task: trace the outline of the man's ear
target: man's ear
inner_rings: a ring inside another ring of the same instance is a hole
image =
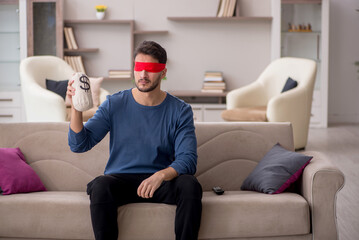
[[[166,77],[167,69],[166,67],[161,73],[161,79],[165,78]]]

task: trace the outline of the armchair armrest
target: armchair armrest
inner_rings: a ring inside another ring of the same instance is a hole
[[[48,90],[43,88],[36,84],[32,83],[28,83],[25,88],[23,86],[23,92],[26,108],[25,107],[27,117],[27,121],[44,121],[48,122],[55,121],[55,122],[62,121],[66,121],[66,109],[65,102],[62,97]],[[36,109],[41,109],[41,111],[36,111]]]
[[[305,147],[307,142],[309,125],[311,112],[311,105],[312,97],[307,89],[303,88],[298,88],[280,94],[270,99],[267,106],[267,118],[269,122],[290,122],[292,123],[295,148],[297,149]]]
[[[226,99],[227,105],[227,109],[231,109],[243,107],[265,106],[267,105],[267,103],[265,91],[264,87],[260,82],[256,81],[252,83],[243,87],[230,91],[227,95]]]
[[[302,88],[297,89],[293,89],[278,95],[270,99],[267,106],[267,116],[269,121],[278,122],[292,122],[299,119],[301,120],[297,122],[305,122],[305,119],[310,117],[310,108],[311,104],[308,100],[307,91]]]
[[[337,194],[344,184],[344,176],[342,172],[331,163],[329,161],[324,155],[318,152],[305,152],[305,154],[313,156],[313,158],[309,165],[304,169],[302,181],[302,195],[307,201],[310,207],[311,215],[313,239],[326,240],[338,239],[338,235],[336,217],[336,204]]]

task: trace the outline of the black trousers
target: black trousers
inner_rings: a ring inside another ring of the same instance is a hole
[[[190,175],[181,175],[170,181],[165,181],[155,192],[152,198],[148,199],[142,198],[137,195],[137,189],[143,180],[152,175],[150,174],[111,174],[97,177],[87,185],[87,193],[90,197],[90,201],[91,219],[96,240],[118,240],[117,207],[130,203],[134,203],[147,202],[173,204],[177,205],[175,221],[175,228],[176,240],[193,240],[198,239],[198,233],[200,225],[202,209],[202,187],[194,176]]]

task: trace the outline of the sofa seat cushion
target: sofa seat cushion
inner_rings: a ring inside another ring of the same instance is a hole
[[[271,195],[249,191],[227,191],[222,195],[217,195],[212,192],[204,192],[203,199],[203,209],[201,226],[200,231],[200,238],[206,239],[252,237],[302,235],[309,234],[310,230],[310,220],[309,205],[303,197],[294,193],[284,193],[276,195]]]
[[[275,237],[295,235],[300,236],[306,236],[310,235],[310,220],[309,207],[305,199],[300,195],[293,193],[283,193],[275,195],[270,195],[256,192],[246,191],[226,191],[223,195],[219,196],[211,192],[204,192],[202,202],[203,202],[202,219],[199,235],[199,239],[233,239],[251,237]],[[174,234],[174,220],[176,207],[173,205],[145,203],[134,203],[120,207],[118,212],[119,232],[119,239],[140,239],[169,240],[168,236],[174,236],[170,239],[175,239]]]
[[[256,237],[271,236],[276,237],[294,235],[308,235],[310,230],[310,220],[308,203],[300,195],[293,193],[285,193],[273,195],[247,191],[227,191],[219,197],[212,192],[204,192],[202,218],[199,239],[214,239]],[[70,192],[50,191],[48,192],[38,192],[26,194],[17,194],[5,196],[0,196],[0,216],[9,216],[0,218],[0,237],[60,239],[93,239],[93,235],[90,217],[89,199],[85,192]],[[164,204],[142,203],[134,203],[123,206],[118,209],[119,239],[149,239],[168,240],[168,236],[174,236],[174,222],[176,206]]]
[[[4,196],[0,195],[0,224],[0,237],[28,238],[41,239],[39,238],[50,239],[93,239],[93,234],[90,215],[89,204],[89,198],[85,192],[71,192],[50,191],[46,192],[38,192],[22,194],[17,194]]]

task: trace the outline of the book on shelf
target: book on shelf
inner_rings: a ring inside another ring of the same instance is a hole
[[[225,88],[226,86],[225,82],[224,81],[220,82],[219,81],[217,82],[205,82],[203,83],[203,87],[208,87],[212,88],[214,87],[221,88]]]
[[[204,92],[224,92],[224,91],[226,88],[226,84],[224,80],[222,72],[218,71],[206,71],[204,75],[204,77],[203,86],[201,91]]]
[[[66,43],[68,47],[68,49],[78,49],[78,46],[74,35],[73,28],[71,27],[65,27],[64,30],[64,32]]]
[[[65,27],[64,30],[65,41],[68,49],[73,49],[73,47],[70,39],[69,32],[67,27]]]
[[[204,74],[205,76],[204,81],[223,81],[223,77],[222,72],[208,71]]]
[[[204,87],[200,90],[205,91],[210,91],[219,92],[223,92],[226,90],[223,88],[208,88]]]
[[[228,0],[220,0],[219,3],[219,5],[217,13],[217,17],[223,17],[224,13],[225,5],[227,1]]]
[[[109,70],[108,75],[109,73],[109,78],[131,78],[132,74],[132,71],[130,70]]]
[[[235,11],[237,4],[237,0],[230,0],[230,2],[227,13],[227,17],[231,17],[235,16]]]
[[[86,75],[86,73],[83,62],[82,57],[83,56],[76,56],[77,61],[80,71],[81,72],[85,73]]]
[[[64,56],[64,60],[70,65],[75,72],[82,72],[86,74],[86,73],[83,62],[82,57],[83,56]]]
[[[235,15],[238,15],[239,12],[237,0],[220,0],[219,3],[217,14],[217,17],[231,17]]]

